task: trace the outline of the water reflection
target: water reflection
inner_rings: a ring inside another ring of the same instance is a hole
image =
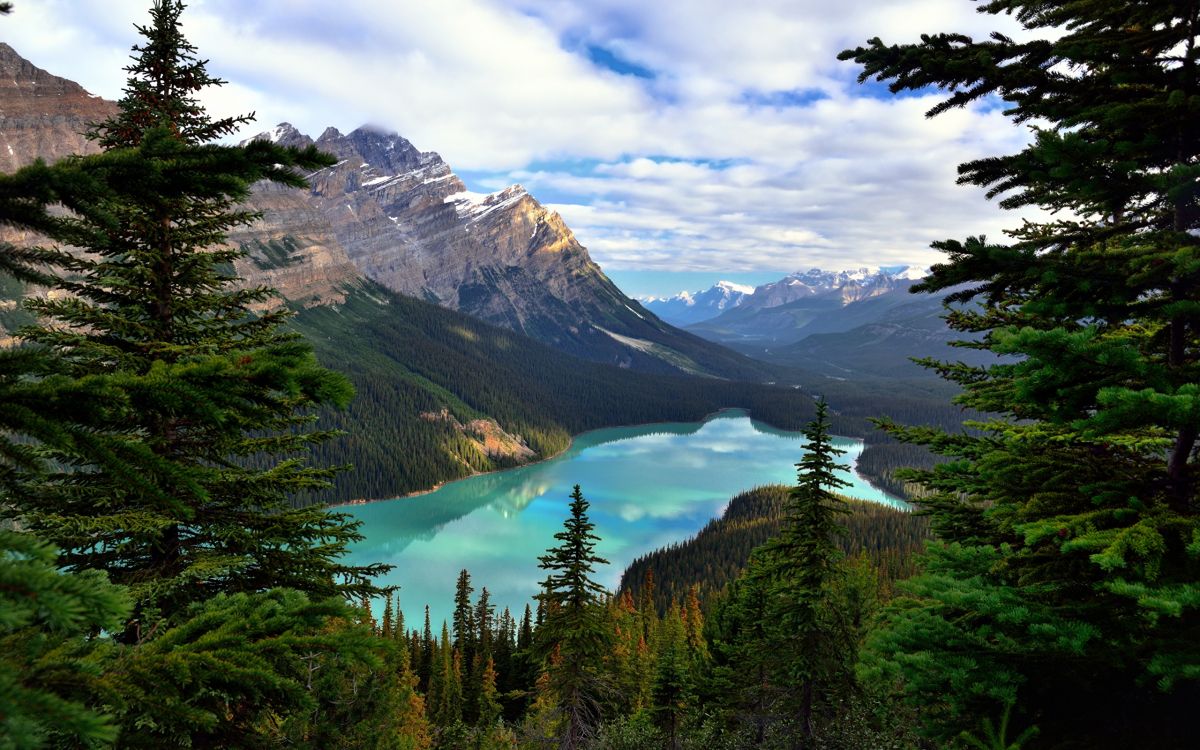
[[[363,521],[364,540],[352,550],[353,562],[386,562],[397,566],[385,582],[401,586],[402,604],[409,626],[416,627],[424,604],[429,603],[436,628],[449,613],[458,570],[469,568],[476,588],[487,585],[499,607],[509,606],[517,617],[543,577],[536,558],[554,543],[553,534],[560,530],[572,484],[580,484],[592,505],[591,516],[602,539],[597,551],[613,563],[598,575],[609,587],[616,584],[621,570],[634,558],[657,547],[687,538],[720,512],[731,495],[766,483],[793,483],[803,435],[752,422],[744,412],[725,411],[701,423],[653,425],[600,430],[578,436],[569,451],[546,462],[451,483],[429,494],[344,509]],[[848,494],[878,502],[899,503],[855,476]],[[836,439],[835,444],[848,452],[841,460],[851,465],[863,447],[859,441]]]

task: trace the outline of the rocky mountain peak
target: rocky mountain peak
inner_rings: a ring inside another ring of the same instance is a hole
[[[53,75],[29,62],[6,43],[0,42],[0,170],[14,171],[38,158],[54,160],[70,154],[95,152],[96,148],[83,134],[91,123],[105,119],[115,113],[116,105],[90,93],[76,83]]]
[[[247,140],[266,140],[283,145],[297,146],[302,147],[311,144],[312,140],[303,134],[290,123],[283,122],[271,129],[255,136]],[[243,145],[249,141],[242,141]]]

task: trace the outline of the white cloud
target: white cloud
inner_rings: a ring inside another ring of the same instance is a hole
[[[978,34],[996,25],[1012,32],[1011,21],[978,16],[968,0],[843,0],[835,5],[815,0],[660,0],[441,0],[436,3],[396,3],[389,0],[343,0],[335,9],[317,0],[195,0],[185,15],[185,30],[215,73],[234,82],[205,100],[217,115],[257,110],[262,129],[284,119],[315,135],[330,124],[346,131],[367,122],[397,130],[423,149],[438,150],[456,169],[494,173],[479,184],[494,190],[498,173],[548,195],[599,262],[608,267],[711,271],[934,262],[930,240],[998,231],[1017,222],[981,199],[979,191],[954,185],[956,163],[1019,148],[1026,135],[994,112],[966,109],[928,121],[923,115],[932,99],[868,99],[853,82],[855,67],[835,61],[837,51],[879,34],[889,41],[913,40],[924,31],[961,30]],[[131,23],[145,21],[147,0],[23,2],[5,23],[6,40],[35,63],[110,98],[119,95],[127,49],[138,40]],[[588,60],[589,45],[654,73],[651,80],[616,73]],[[821,98],[796,107],[767,105],[779,91],[820,91]],[[585,169],[552,166],[567,163],[592,165]]]

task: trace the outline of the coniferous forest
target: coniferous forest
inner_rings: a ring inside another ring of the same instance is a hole
[[[999,356],[990,366],[924,362],[949,384],[920,393],[905,385],[885,407],[886,380],[794,389],[621,372],[534,347],[507,354],[506,333],[399,297],[390,300],[437,345],[418,352],[353,294],[339,313],[271,306],[272,289],[238,286],[226,233],[257,218],[242,205],[255,183],[302,190],[307,175],[335,161],[314,146],[225,142],[248,118],[212,118],[198,98],[218,81],[182,33],[180,0],[154,0],[116,114],[90,127],[97,152],[0,175],[0,222],[42,238],[38,246],[2,246],[3,281],[50,289],[23,302],[18,344],[0,351],[0,748],[561,748],[597,750],[656,748],[1184,750],[1200,743],[1200,508],[1196,473],[1200,407],[1200,2],[982,0],[979,12],[1020,22],[1021,38],[933,33],[899,46],[875,37],[839,56],[894,94],[939,92],[929,118],[993,95],[1005,103],[1003,115],[1034,134],[1021,150],[961,164],[959,181],[984,188],[1003,207],[1045,209],[1005,238],[974,236],[937,242],[945,257],[915,289],[949,295],[948,322],[970,346]],[[454,419],[500,413],[542,454],[562,449],[572,433],[611,422],[695,419],[718,406],[743,406],[775,424],[805,429],[794,486],[765,486],[739,496],[692,540],[638,558],[614,593],[597,582],[602,529],[590,518],[587,486],[562,499],[563,527],[537,562],[544,576],[534,605],[514,613],[490,601],[485,571],[461,571],[448,622],[405,621],[396,592],[375,582],[386,566],[345,563],[360,527],[319,501],[402,491],[496,465],[462,445],[463,468],[430,457],[455,436],[438,419],[392,424],[376,415],[432,410],[431,388],[455,405]],[[916,500],[913,514],[846,500],[846,470],[830,434],[866,434],[868,417],[878,417],[863,469]],[[360,332],[350,361],[339,361],[329,343]],[[348,459],[386,468],[371,476],[337,465]],[[381,443],[407,449],[372,457]]]

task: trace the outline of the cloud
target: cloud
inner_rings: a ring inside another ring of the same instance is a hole
[[[736,4],[715,0],[442,0],[436,3],[395,3],[390,0],[343,0],[335,9],[315,0],[194,0],[185,15],[185,31],[217,74],[233,82],[204,100],[217,115],[256,110],[262,130],[284,119],[315,135],[331,124],[345,132],[367,122],[400,132],[422,149],[435,150],[488,189],[510,179],[548,196],[600,263],[608,268],[732,271],[933,262],[930,241],[968,234],[994,234],[1019,222],[983,200],[978,190],[954,185],[959,161],[1019,149],[1027,134],[1007,123],[992,102],[927,121],[928,96],[892,98],[854,84],[855,67],[835,60],[838,51],[880,34],[890,41],[910,41],[925,31],[1013,29],[1010,21],[978,15],[968,0],[843,0],[835,6],[814,0],[748,0]],[[6,40],[37,64],[110,98],[119,95],[127,49],[138,40],[131,23],[145,21],[147,0],[23,2],[5,22]]]

